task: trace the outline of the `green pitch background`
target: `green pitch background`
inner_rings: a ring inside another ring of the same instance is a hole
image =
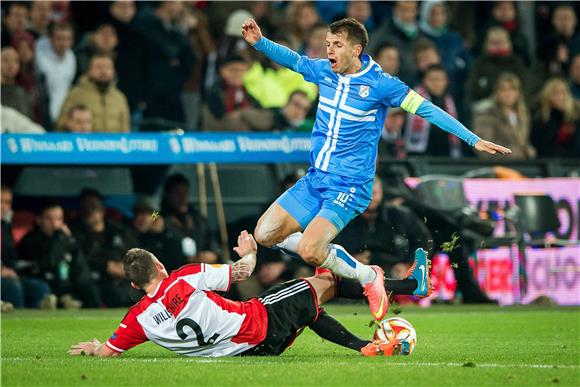
[[[400,315],[413,323],[418,333],[418,346],[411,357],[365,358],[353,351],[341,348],[322,340],[307,330],[281,358],[228,358],[216,359],[179,357],[150,343],[132,350],[119,359],[100,359],[85,357],[69,357],[66,352],[70,344],[95,337],[101,340],[112,334],[125,310],[95,310],[68,312],[19,311],[2,315],[1,350],[1,386],[230,386],[285,386],[289,385],[310,386],[439,385],[575,385],[580,386],[580,308],[500,307],[439,306],[426,309],[405,307]],[[356,333],[369,338],[374,330],[369,326],[370,316],[366,307],[361,305],[337,305],[326,308]]]

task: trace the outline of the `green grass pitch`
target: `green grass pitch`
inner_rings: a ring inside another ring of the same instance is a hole
[[[415,351],[410,357],[391,357],[364,358],[357,353],[325,342],[307,330],[298,339],[294,346],[281,357],[263,358],[225,358],[217,359],[180,357],[150,343],[134,349],[118,359],[100,359],[84,357],[70,357],[65,353],[71,343],[95,337],[103,340],[111,334],[124,314],[123,310],[57,311],[53,312],[21,311],[2,315],[1,332],[1,386],[252,386],[256,385],[271,386],[375,386],[394,385],[409,386],[426,385],[463,386],[486,385],[580,385],[580,308],[439,306],[426,309],[407,307],[398,315],[411,321],[417,329],[418,343]],[[374,329],[369,326],[370,314],[364,305],[334,305],[326,309],[358,334],[369,338]]]

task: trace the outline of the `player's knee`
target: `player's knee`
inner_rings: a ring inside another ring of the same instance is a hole
[[[302,257],[304,261],[311,265],[316,266],[320,266],[324,261],[326,257],[324,255],[322,249],[315,245],[307,243],[300,243],[298,247],[298,254]]]
[[[254,238],[259,245],[267,247],[271,247],[277,243],[280,243],[282,239],[276,237],[276,233],[272,230],[264,226],[262,222],[258,222],[258,223],[254,231]]]

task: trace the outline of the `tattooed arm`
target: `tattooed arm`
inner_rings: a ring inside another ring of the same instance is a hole
[[[241,232],[238,238],[238,246],[234,248],[236,252],[241,258],[232,265],[232,283],[241,282],[249,278],[255,268],[256,262],[257,245],[252,235],[245,230]]]

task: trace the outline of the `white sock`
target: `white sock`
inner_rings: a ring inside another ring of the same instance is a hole
[[[329,244],[329,253],[326,259],[321,266],[321,267],[329,269],[338,276],[351,279],[357,279],[363,286],[372,281],[376,278],[376,273],[370,266],[362,264],[349,254],[342,246],[335,244]]]
[[[290,235],[285,239],[281,242],[273,246],[273,248],[276,248],[288,251],[297,254],[298,252],[298,247],[300,240],[302,237],[302,232],[297,232]]]

